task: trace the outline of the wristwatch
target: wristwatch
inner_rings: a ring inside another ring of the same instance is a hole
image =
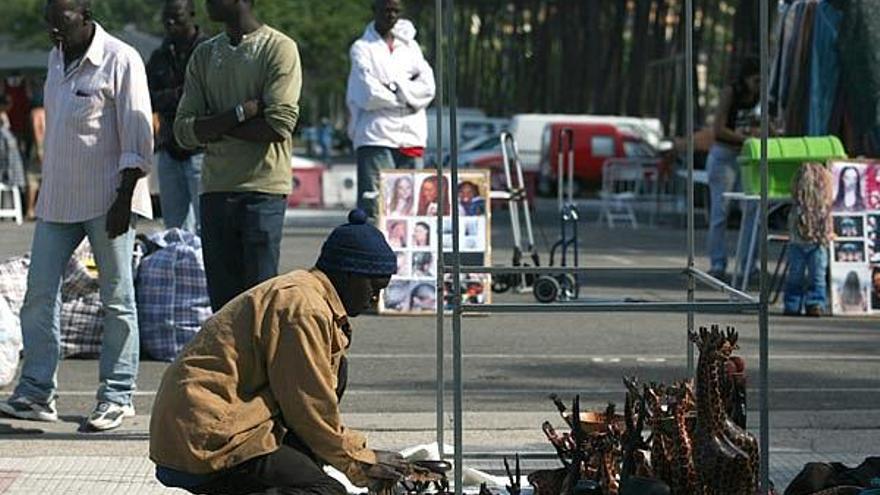
[[[242,104],[238,104],[235,108],[235,113],[238,123],[243,123],[246,119],[246,114],[244,108]]]

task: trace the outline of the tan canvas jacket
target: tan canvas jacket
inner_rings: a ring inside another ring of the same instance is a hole
[[[150,429],[150,458],[159,465],[193,474],[206,474],[230,468],[252,458],[277,450],[287,429],[291,429],[318,457],[343,472],[356,484],[364,487],[367,483],[361,463],[375,464],[376,454],[367,448],[364,435],[342,425],[336,392],[338,367],[349,343],[343,330],[347,317],[342,302],[326,275],[314,269],[289,273],[266,282],[237,297],[208,321],[164,374],[153,408]]]

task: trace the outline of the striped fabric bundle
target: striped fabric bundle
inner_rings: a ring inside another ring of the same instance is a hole
[[[191,233],[178,229],[172,229],[151,235],[148,239],[160,248],[143,259],[139,268],[136,283],[136,290],[141,348],[153,359],[171,361],[198,331],[211,314],[200,239]]]

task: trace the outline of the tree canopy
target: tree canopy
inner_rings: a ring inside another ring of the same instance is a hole
[[[456,46],[459,62],[457,77],[460,105],[480,107],[496,115],[529,112],[604,113],[657,116],[673,129],[683,121],[683,90],[684,0],[457,0],[455,16]],[[348,47],[361,33],[371,17],[370,0],[256,0],[258,17],[293,37],[300,46],[305,82],[302,103],[304,120],[311,123],[328,114],[342,120],[346,79],[349,68]],[[695,42],[698,63],[697,80],[698,121],[702,121],[738,56],[757,51],[758,0],[694,0]],[[161,36],[161,0],[92,0],[97,19],[112,31],[133,23],[141,30]],[[27,47],[49,47],[42,19],[44,0],[0,1],[0,29]],[[434,1],[409,0],[406,14],[419,26],[419,39],[430,62],[434,64]],[[222,27],[206,19],[203,0],[196,0],[201,25],[207,32],[216,32]]]

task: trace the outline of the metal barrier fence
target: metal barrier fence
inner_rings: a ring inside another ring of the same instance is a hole
[[[663,268],[641,268],[640,271],[685,273],[688,278],[686,300],[679,302],[640,302],[533,304],[502,304],[480,305],[464,304],[458,291],[451,295],[452,350],[453,368],[453,419],[455,482],[455,495],[462,495],[463,458],[468,457],[463,451],[462,315],[471,312],[487,313],[644,312],[682,313],[687,315],[687,331],[694,331],[696,314],[729,314],[758,312],[759,354],[760,476],[762,493],[769,494],[769,317],[768,242],[768,193],[769,185],[767,160],[769,129],[768,81],[769,77],[769,8],[767,0],[760,0],[761,128],[760,259],[761,263],[760,296],[756,299],[695,268],[694,167],[694,89],[693,0],[685,0],[686,133],[687,137],[687,266],[682,270]],[[438,143],[442,143],[444,84],[448,93],[450,141],[451,201],[458,197],[458,156],[456,75],[457,65],[454,19],[455,0],[435,0],[436,24],[435,41],[437,85],[437,127]],[[444,422],[445,372],[443,362],[445,342],[444,335],[444,277],[448,274],[452,276],[454,288],[462,273],[495,273],[538,272],[535,268],[462,267],[460,256],[458,208],[452,208],[452,251],[448,256],[443,253],[443,243],[437,243],[437,347],[436,351],[437,441],[441,456],[445,456],[444,447],[445,429]],[[727,294],[731,302],[696,302],[695,295],[697,281]],[[688,373],[694,372],[694,348],[685,335]],[[442,144],[437,149],[437,169],[438,182],[442,181],[443,169]],[[552,274],[584,272],[584,269],[545,268]],[[479,458],[502,457],[501,453],[474,453]],[[443,209],[439,208],[437,217],[438,231],[442,231]],[[443,204],[444,188],[440,188],[439,203]]]

